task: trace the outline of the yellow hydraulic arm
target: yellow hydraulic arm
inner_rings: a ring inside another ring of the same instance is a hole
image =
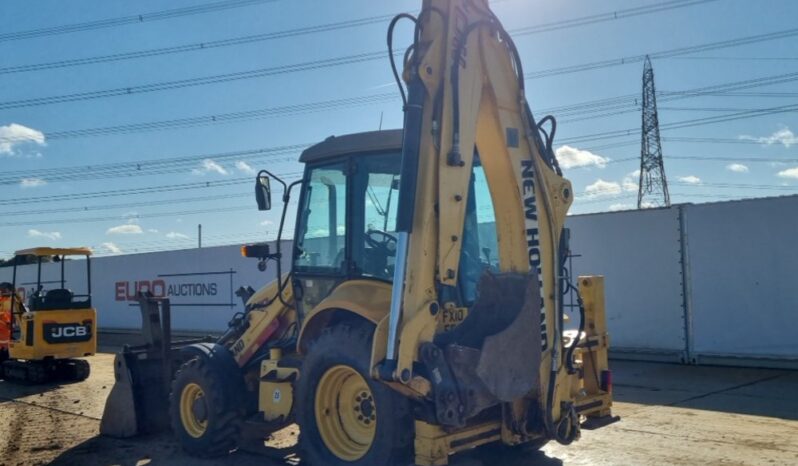
[[[560,418],[560,400],[569,396],[564,381],[567,372],[563,359],[562,328],[559,285],[560,255],[558,247],[566,213],[572,201],[571,184],[562,177],[550,147],[553,130],[544,138],[527,104],[521,63],[515,46],[485,0],[425,0],[416,25],[417,36],[403,73],[408,89],[405,117],[400,194],[397,227],[397,255],[385,361],[380,371],[381,378],[408,383],[419,345],[433,339],[436,327],[434,314],[427,311],[436,303],[438,286],[455,286],[457,281],[469,182],[475,151],[479,154],[495,210],[500,271],[537,275],[540,284],[542,365],[540,369],[550,424]]]

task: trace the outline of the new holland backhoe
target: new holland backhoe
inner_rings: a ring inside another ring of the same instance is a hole
[[[0,283],[0,379],[38,383],[57,381],[82,381],[90,375],[90,366],[87,361],[79,358],[93,355],[96,351],[96,311],[91,304],[90,269],[91,250],[87,248],[61,248],[39,247],[17,251],[13,260],[13,278],[11,283]],[[67,278],[65,272],[65,262],[69,256],[85,256],[87,289],[85,294],[76,294],[67,287]],[[34,257],[37,269],[36,281],[29,284],[34,285],[26,300],[24,284],[18,282],[18,264],[26,257]],[[42,262],[46,259],[60,263],[60,276],[53,280],[44,280],[42,274]]]
[[[400,15],[389,24],[389,50],[395,24],[404,18],[416,24],[413,43],[404,55],[402,80],[390,58],[404,101],[404,129],[332,137],[304,151],[299,159],[305,166],[303,179],[289,184],[265,170],[257,175],[255,193],[260,211],[272,208],[272,186],[281,186],[283,212],[275,250],[262,243],[242,247],[244,256],[275,262],[279,279],[259,290],[240,290],[247,303],[217,342],[186,345],[160,342],[160,351],[128,349],[117,357],[117,383],[107,404],[101,431],[110,435],[132,435],[150,429],[166,411],[153,397],[168,397],[168,422],[185,450],[200,457],[226,454],[247,438],[261,438],[294,422],[300,426],[300,457],[311,465],[446,465],[451,454],[489,444],[508,450],[537,449],[551,439],[567,445],[579,437],[581,427],[597,427],[611,422],[611,389],[602,276],[580,277],[574,285],[565,271],[568,243],[563,221],[574,196],[569,182],[563,177],[552,149],[556,122],[551,116],[536,121],[527,103],[521,61],[512,40],[484,0],[425,0],[419,16]],[[291,249],[286,250],[282,236],[290,195],[298,189],[298,211]],[[564,293],[578,288],[578,329],[565,332]],[[158,321],[157,312],[148,314],[150,323]],[[290,271],[283,270],[282,261],[290,259]]]

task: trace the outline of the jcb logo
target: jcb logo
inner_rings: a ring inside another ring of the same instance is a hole
[[[56,338],[60,338],[83,337],[88,335],[88,328],[84,326],[64,326],[52,330],[51,336]]]
[[[80,342],[91,340],[91,323],[79,324],[75,323],[61,324],[51,323],[49,324],[44,324],[44,338],[49,343],[57,343]]]

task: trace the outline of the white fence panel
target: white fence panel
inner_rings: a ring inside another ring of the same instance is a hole
[[[656,353],[668,359],[681,360],[686,346],[684,331],[684,316],[682,295],[680,234],[678,208],[662,209],[569,216],[566,224],[571,230],[571,249],[573,254],[581,256],[573,258],[573,275],[605,275],[606,309],[612,350],[625,352]]]
[[[798,359],[798,342],[795,323],[798,316],[798,294],[795,289],[798,275],[798,196],[778,198],[686,206],[687,229],[692,297],[692,347],[694,355],[700,359],[712,357]]]
[[[794,281],[798,274],[798,196],[756,200],[680,206],[672,208],[572,216],[566,222],[572,233],[574,275],[605,275],[607,316],[613,352],[645,358],[680,360],[690,355],[693,362],[723,362],[730,359],[747,365],[798,364],[798,339],[794,338],[798,304]],[[258,288],[276,278],[276,265],[272,261],[266,273],[257,271],[257,260],[240,257],[239,246],[220,247],[94,258],[92,264],[92,291],[101,329],[140,329],[140,317],[134,298],[136,291],[146,290],[171,298],[175,331],[217,332],[224,330],[232,314],[244,310],[240,299],[233,294],[241,286]],[[66,261],[67,287],[79,294],[86,292],[84,260]],[[29,293],[36,284],[36,266],[20,266],[17,282]],[[43,279],[51,288],[60,287],[60,264],[44,264]],[[283,243],[284,271],[289,268],[291,241]],[[0,268],[0,281],[11,281],[11,267]],[[681,263],[684,253],[686,269]]]

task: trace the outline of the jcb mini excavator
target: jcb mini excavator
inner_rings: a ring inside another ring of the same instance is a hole
[[[96,312],[91,303],[90,270],[90,260],[91,250],[87,248],[58,248],[40,247],[15,252],[12,283],[0,283],[0,379],[38,383],[54,381],[82,381],[90,375],[90,366],[87,361],[79,358],[93,355],[96,351]],[[85,256],[87,294],[77,294],[66,288],[65,261],[70,256]],[[23,290],[18,283],[18,264],[23,257],[32,257],[36,259],[37,277],[33,291],[25,301]],[[46,257],[60,263],[60,280],[42,280],[42,262]]]
[[[224,455],[247,438],[261,438],[296,421],[300,429],[300,457],[311,465],[445,465],[451,454],[489,444],[509,450],[537,449],[551,439],[567,445],[579,437],[581,427],[597,427],[611,422],[611,387],[602,276],[579,277],[579,329],[565,332],[563,294],[575,288],[564,270],[569,241],[563,224],[574,194],[551,149],[556,124],[552,116],[536,121],[527,103],[522,64],[513,41],[484,0],[425,0],[419,16],[399,15],[389,24],[389,50],[394,26],[403,18],[416,23],[413,44],[404,55],[403,83],[388,52],[404,101],[404,129],[332,137],[304,151],[299,160],[306,166],[302,179],[289,184],[265,170],[257,174],[255,193],[260,211],[271,209],[272,185],[281,185],[283,208],[276,251],[261,243],[242,247],[244,256],[276,262],[278,279],[256,292],[245,293],[246,306],[217,341],[178,347],[168,342],[160,351],[128,349],[117,357],[117,382],[107,404],[100,432],[112,435],[131,435],[145,430],[162,411],[145,408],[160,405],[149,396],[168,396],[168,417],[173,431],[186,451],[199,456]],[[280,243],[292,190],[299,189],[299,206],[291,251],[283,251]],[[290,256],[291,271],[282,271],[283,254]]]

